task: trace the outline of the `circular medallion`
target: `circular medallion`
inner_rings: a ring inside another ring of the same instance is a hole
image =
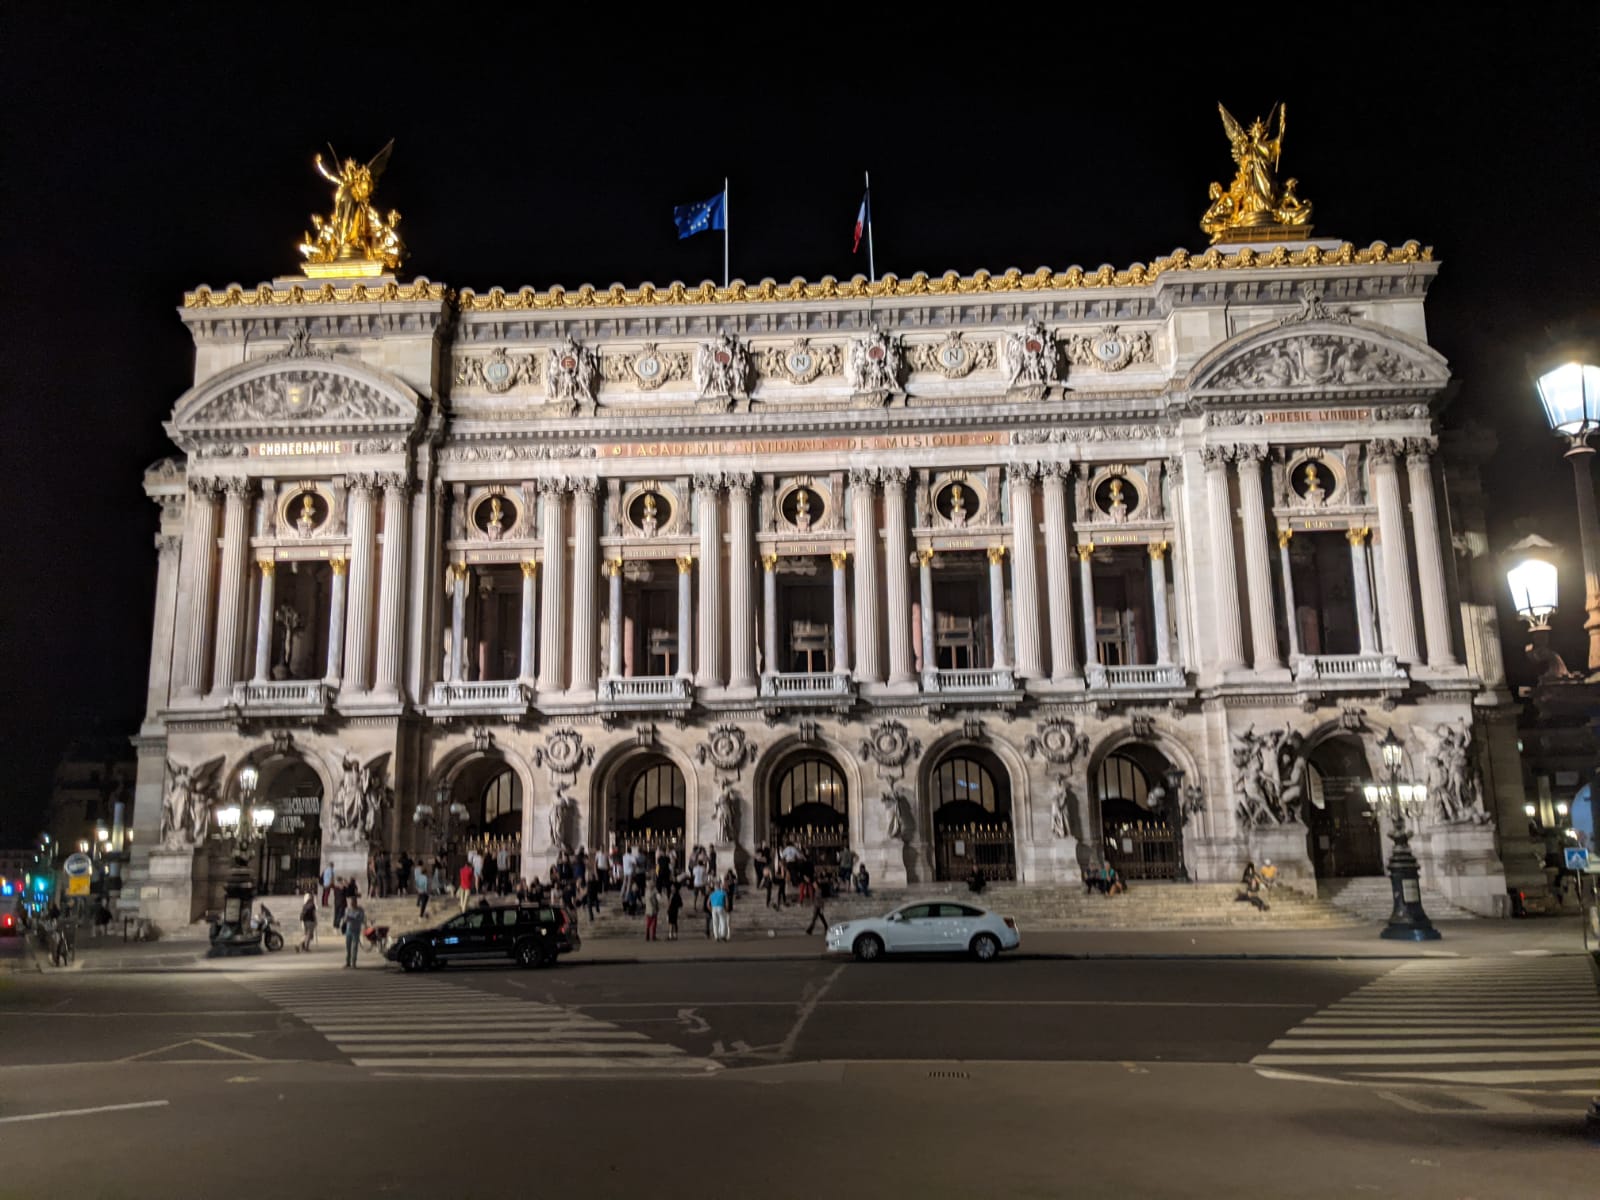
[[[1096,344],[1095,351],[1098,357],[1104,362],[1114,362],[1124,354],[1124,344],[1119,338],[1106,338]]]
[[[1043,348],[1042,342],[1035,338],[1028,338],[1025,343],[1025,349],[1031,354],[1036,354],[1041,352]]]
[[[560,367],[565,371],[575,371],[577,364],[576,357],[570,354],[566,354],[561,357],[559,361]]]
[[[813,355],[807,350],[794,350],[789,353],[786,359],[786,366],[792,377],[803,377],[808,375],[812,369],[814,361]]]
[[[728,351],[719,349],[714,354],[714,360],[719,365],[726,365],[731,362],[731,356]]]
[[[653,380],[661,374],[662,368],[661,360],[656,355],[643,355],[635,360],[634,369],[638,377],[643,380]]]
[[[880,345],[874,345],[868,349],[867,354],[868,358],[875,361],[882,360],[885,355],[885,349]]]
[[[944,368],[951,370],[958,370],[965,365],[969,356],[966,348],[958,343],[950,343],[939,348],[938,355],[939,361]]]
[[[508,381],[511,375],[511,368],[508,362],[498,359],[487,362],[484,367],[484,375],[487,381],[492,384],[499,384]]]

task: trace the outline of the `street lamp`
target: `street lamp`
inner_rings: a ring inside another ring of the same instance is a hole
[[[1589,637],[1588,666],[1590,672],[1600,671],[1600,520],[1597,515],[1590,436],[1600,429],[1600,366],[1594,365],[1597,357],[1594,346],[1586,340],[1556,345],[1550,352],[1529,364],[1551,430],[1569,440],[1566,456],[1573,464],[1585,581],[1585,629]]]
[[[1400,779],[1404,757],[1404,745],[1391,728],[1379,746],[1387,776],[1387,781],[1366,785],[1364,791],[1366,802],[1375,812],[1386,810],[1391,818],[1393,848],[1388,869],[1393,897],[1393,911],[1380,936],[1385,939],[1414,941],[1437,940],[1442,936],[1424,912],[1421,901],[1419,864],[1410,848],[1410,832],[1405,824],[1407,811],[1418,812],[1426,801],[1426,786]]]
[[[451,839],[452,827],[456,824],[465,822],[470,812],[463,803],[452,798],[452,787],[446,783],[442,783],[436,788],[435,803],[431,805],[425,801],[418,801],[413,812],[413,821],[416,828],[434,831],[439,842],[447,848]]]
[[[259,771],[254,765],[247,765],[239,771],[238,782],[241,803],[221,806],[215,812],[215,819],[223,837],[231,843],[233,856],[238,864],[242,866],[250,853],[264,836],[276,818],[276,810],[268,803],[256,804],[255,795],[259,780]]]

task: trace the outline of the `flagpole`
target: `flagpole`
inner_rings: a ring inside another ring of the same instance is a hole
[[[730,236],[729,219],[729,179],[725,176],[723,198],[723,213],[725,242],[724,251],[724,290],[730,286],[729,263],[729,240]]]
[[[866,195],[866,230],[869,249],[869,268],[870,282],[876,282],[875,263],[872,226],[872,208],[870,196],[870,173],[864,171],[864,176]]]

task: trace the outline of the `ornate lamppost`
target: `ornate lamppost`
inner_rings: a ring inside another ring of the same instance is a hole
[[[431,805],[425,801],[419,801],[413,810],[413,821],[416,828],[430,831],[435,841],[434,851],[448,850],[454,827],[465,822],[470,815],[467,807],[458,800],[452,798],[452,789],[448,784],[442,783],[436,788],[435,803]]]
[[[1393,912],[1380,935],[1383,939],[1412,941],[1439,940],[1442,935],[1432,924],[1421,904],[1419,863],[1410,847],[1410,832],[1406,824],[1406,812],[1417,813],[1427,801],[1425,785],[1402,780],[1401,770],[1404,759],[1404,745],[1391,728],[1379,746],[1387,775],[1386,781],[1365,785],[1364,792],[1366,802],[1375,812],[1386,811],[1392,821],[1391,834],[1393,845],[1388,869],[1393,895]]]
[[[235,950],[259,951],[259,941],[248,937],[248,931],[255,888],[248,869],[251,856],[276,818],[275,809],[269,804],[258,804],[255,799],[260,774],[254,765],[246,764],[238,774],[239,803],[219,806],[214,814],[220,837],[228,844],[233,866],[225,883],[223,913],[212,933],[213,953],[229,953]]]
[[[1558,343],[1548,353],[1530,363],[1536,388],[1553,432],[1569,440],[1566,456],[1573,465],[1585,582],[1585,630],[1588,636],[1587,668],[1591,675],[1600,672],[1600,529],[1593,476],[1594,447],[1588,443],[1591,435],[1600,429],[1600,370],[1594,345],[1587,340]]]

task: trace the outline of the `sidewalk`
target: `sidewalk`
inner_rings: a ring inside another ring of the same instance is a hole
[[[1438,921],[1443,939],[1426,943],[1392,942],[1379,938],[1380,924],[1325,931],[1282,930],[1104,931],[1023,932],[1021,949],[1007,958],[1096,959],[1405,959],[1442,957],[1485,958],[1520,955],[1572,955],[1584,953],[1579,917],[1574,916],[1512,921]],[[82,971],[248,970],[267,960],[279,968],[302,969],[342,962],[343,944],[322,940],[309,958],[287,949],[279,953],[210,959],[204,941],[174,939],[155,942],[80,942],[74,966],[45,972]],[[594,965],[669,962],[817,959],[824,954],[821,935],[739,936],[736,928],[734,941],[716,944],[700,936],[650,943],[636,937],[588,937],[572,963]],[[378,967],[380,958],[363,951],[362,966]]]

